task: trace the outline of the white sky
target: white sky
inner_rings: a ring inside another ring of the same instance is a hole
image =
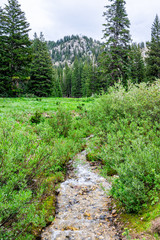
[[[30,24],[31,29],[30,36],[32,39],[34,32],[38,33],[42,31],[44,35],[46,40],[53,40],[55,41],[67,35],[78,34],[82,34],[97,40],[101,40],[103,36],[102,30],[103,28],[102,24],[106,22],[102,16],[105,9],[104,6],[109,4],[108,0],[18,0],[21,5],[21,9],[25,12],[27,20]],[[126,8],[129,20],[130,20],[131,26],[130,30],[133,41],[139,42],[144,41],[150,40],[151,31],[151,27],[157,13],[160,19],[160,0],[126,0]],[[6,0],[0,0],[0,6],[4,6],[8,1]]]

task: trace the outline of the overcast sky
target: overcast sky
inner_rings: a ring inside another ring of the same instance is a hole
[[[78,34],[87,35],[85,36],[91,37],[97,40],[101,40],[103,35],[102,30],[103,29],[102,24],[106,22],[102,16],[105,9],[104,6],[109,4],[108,0],[18,0],[21,5],[21,9],[25,12],[27,20],[30,24],[31,29],[30,36],[32,39],[34,32],[39,33],[41,30],[44,34],[46,40],[53,40],[55,41],[67,35]],[[133,41],[139,42],[144,41],[150,40],[151,31],[151,27],[155,18],[156,13],[160,16],[160,0],[126,0],[126,8],[129,19],[131,23],[131,27],[130,30]],[[3,7],[7,0],[0,0],[0,6]]]

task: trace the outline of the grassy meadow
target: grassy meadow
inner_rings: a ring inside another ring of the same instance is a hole
[[[23,240],[35,239],[40,233],[42,228],[52,221],[54,217],[56,197],[56,190],[60,182],[64,180],[68,161],[77,153],[86,147],[86,137],[92,134],[95,136],[89,140],[87,159],[90,161],[97,161],[101,162],[101,174],[109,179],[112,183],[111,193],[117,203],[118,209],[122,214],[122,221],[128,223],[127,227],[131,228],[137,232],[146,231],[150,232],[151,225],[151,221],[160,215],[160,123],[160,80],[151,86],[144,83],[138,85],[129,85],[127,91],[119,84],[111,87],[108,93],[95,98],[94,97],[77,99],[71,98],[0,98],[0,160],[0,199],[1,203],[0,212],[0,239],[25,239]],[[156,231],[153,236],[157,237]]]

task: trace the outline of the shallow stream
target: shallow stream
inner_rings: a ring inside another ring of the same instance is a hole
[[[57,202],[57,211],[55,219],[53,223],[42,232],[41,239],[44,240],[98,240],[102,239],[107,240],[121,240],[115,228],[110,221],[110,216],[109,209],[110,199],[107,195],[108,190],[110,189],[110,185],[105,178],[101,177],[97,172],[96,167],[90,165],[86,160],[86,151],[84,151],[78,154],[74,160],[70,162],[71,166],[73,163],[73,169],[69,171],[69,175],[66,181],[61,184],[59,191]]]

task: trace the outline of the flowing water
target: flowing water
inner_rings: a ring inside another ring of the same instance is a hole
[[[57,213],[54,222],[48,227],[44,231],[41,236],[41,240],[96,240],[100,239],[109,240],[121,239],[118,234],[114,226],[111,226],[109,219],[110,214],[109,209],[110,198],[107,196],[107,192],[110,188],[110,184],[102,177],[97,174],[95,167],[91,167],[86,160],[86,150],[78,154],[71,164],[74,166],[71,172],[71,169],[67,180],[61,184],[59,191],[57,202]]]

